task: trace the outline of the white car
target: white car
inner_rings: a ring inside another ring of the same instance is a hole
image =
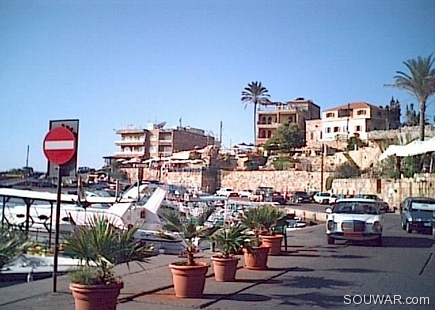
[[[327,207],[326,212],[327,214],[326,229],[327,240],[328,244],[334,244],[335,240],[348,240],[367,241],[371,240],[375,241],[377,245],[382,245],[382,230],[383,218],[379,201],[370,199],[354,198],[337,200],[332,209]]]
[[[240,190],[242,191],[238,191],[238,194],[240,198],[248,198],[252,195],[254,191],[252,190]]]
[[[220,188],[220,189],[216,191],[216,195],[218,196],[229,197],[231,193],[235,193],[234,189],[232,188]]]
[[[313,196],[313,200],[317,203],[322,204],[333,204],[337,200],[337,196],[334,194],[327,192],[318,192]]]

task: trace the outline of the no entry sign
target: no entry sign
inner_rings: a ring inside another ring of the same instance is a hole
[[[64,127],[56,127],[48,132],[44,139],[43,146],[43,150],[45,155],[50,162],[54,164],[61,165],[65,164],[70,161],[73,157],[76,151],[76,147],[75,138],[74,134],[68,129]]]

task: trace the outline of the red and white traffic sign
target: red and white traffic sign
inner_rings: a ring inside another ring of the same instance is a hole
[[[51,163],[61,165],[65,164],[71,160],[75,154],[76,150],[76,142],[74,134],[68,129],[64,127],[56,127],[48,132],[44,139],[43,145],[43,149],[44,153],[47,158]]]

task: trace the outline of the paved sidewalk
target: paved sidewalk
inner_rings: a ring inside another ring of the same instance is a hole
[[[270,281],[279,276],[296,269],[298,257],[291,255],[298,250],[309,247],[310,240],[306,240],[306,235],[316,229],[322,229],[324,225],[319,225],[288,233],[290,247],[287,252],[282,255],[269,257],[269,264],[270,269],[262,271],[255,271],[247,270],[242,267],[244,263],[242,255],[239,264],[236,282],[215,282],[212,265],[209,269],[205,286],[204,296],[200,298],[178,298],[174,295],[171,272],[168,267],[169,263],[182,260],[176,256],[170,255],[160,255],[150,258],[149,263],[141,264],[136,263],[130,264],[130,269],[125,265],[116,266],[116,273],[121,276],[124,282],[124,287],[119,297],[118,310],[155,309],[205,308],[221,300],[260,284]],[[19,309],[55,309],[70,310],[74,309],[74,300],[69,290],[69,281],[67,276],[59,276],[57,280],[57,293],[52,292],[53,282],[51,278],[28,283],[24,283],[0,288],[0,310]],[[210,263],[210,257],[213,253],[208,251],[198,254],[198,261],[205,261]]]

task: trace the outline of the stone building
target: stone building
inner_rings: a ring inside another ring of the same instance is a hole
[[[206,134],[204,130],[188,127],[184,127],[178,126],[170,128],[163,128],[165,123],[159,124],[148,124],[146,129],[136,126],[130,125],[117,130],[116,132],[121,138],[114,143],[119,147],[119,151],[114,154],[115,159],[122,159],[126,160],[138,158],[144,160],[151,158],[166,157],[170,156],[174,153],[177,152],[204,148],[209,145],[215,145],[215,139],[213,136]]]
[[[306,126],[306,120],[320,119],[320,107],[313,102],[313,101],[302,98],[297,98],[294,100],[283,103],[281,102],[274,102],[270,105],[266,106],[260,106],[257,115],[257,128],[256,145],[262,145],[272,136],[279,126],[288,122],[296,124],[305,134]]]

